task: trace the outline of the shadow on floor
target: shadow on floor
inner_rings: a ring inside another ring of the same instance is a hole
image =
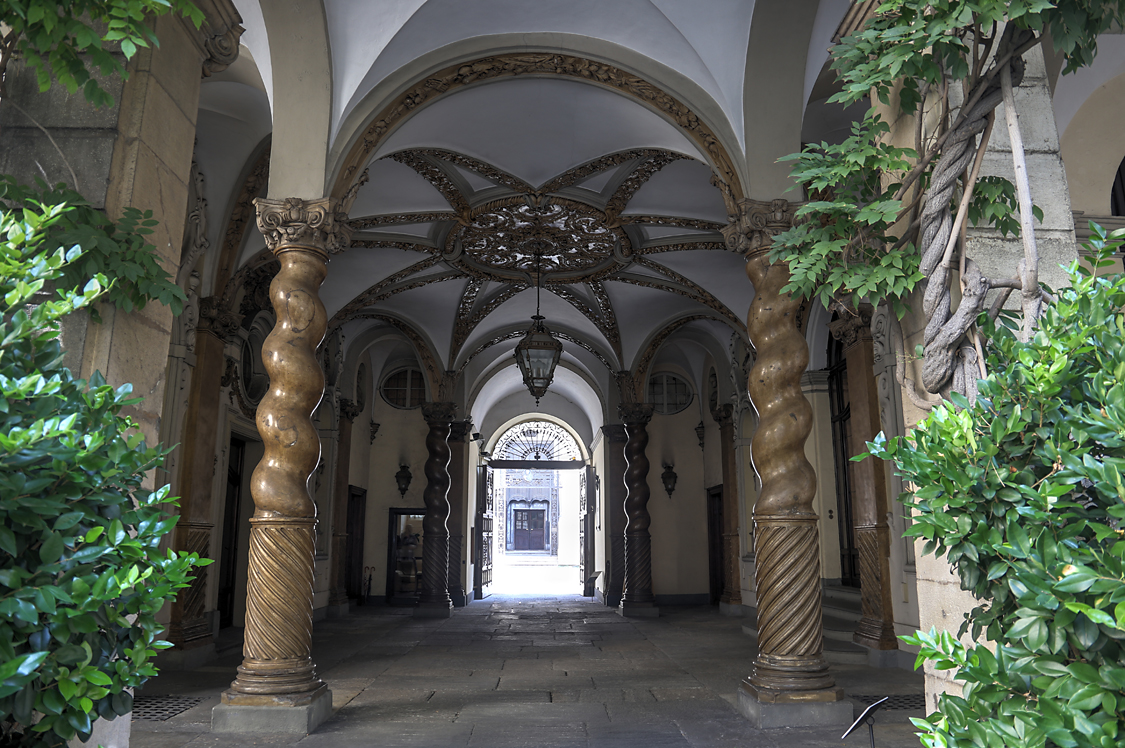
[[[334,715],[312,735],[214,735],[209,732],[210,713],[242,658],[235,653],[191,672],[166,672],[148,683],[141,694],[205,697],[198,705],[165,721],[133,721],[133,748],[192,748],[254,745],[347,748],[354,746],[486,746],[490,748],[701,747],[868,746],[866,729],[841,742],[842,728],[755,730],[734,708],[736,690],[755,656],[753,641],[742,633],[740,619],[723,617],[711,607],[663,608],[657,620],[626,620],[588,598],[574,597],[492,597],[456,611],[451,620],[413,620],[410,610],[367,605],[346,617],[318,622],[314,636],[314,659],[333,692]],[[901,670],[839,665],[833,667],[838,683],[850,694],[921,694],[922,675]],[[878,715],[875,744],[880,748],[913,748],[920,745],[907,718],[922,711],[894,711]],[[856,715],[866,706],[856,700]]]

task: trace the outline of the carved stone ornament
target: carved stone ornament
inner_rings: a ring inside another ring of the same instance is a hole
[[[632,425],[641,425],[646,424],[651,420],[654,410],[654,405],[646,403],[627,403],[619,405],[618,412],[621,419],[627,426]]]
[[[421,407],[424,419],[428,424],[437,423],[451,423],[455,420],[457,407],[455,403],[451,402],[439,402],[424,402]]]
[[[845,350],[853,346],[863,337],[869,337],[871,333],[871,325],[873,310],[871,306],[864,304],[858,310],[850,309],[840,310],[838,319],[830,323],[829,328],[831,334],[834,339],[841,342]]]
[[[224,306],[221,299],[211,295],[200,300],[199,325],[198,330],[213,334],[220,339],[228,342],[233,340],[242,322],[242,315],[236,313]]]
[[[293,198],[278,200],[259,198],[254,200],[258,226],[271,252],[276,253],[290,244],[329,253],[341,252],[348,247],[352,231],[343,208],[344,201],[328,198],[310,201]]]
[[[233,3],[228,0],[197,0],[196,5],[203,13],[204,19],[198,32],[192,29],[203,54],[202,77],[206,78],[229,67],[238,58],[240,39],[245,30],[241,25],[242,20]]]
[[[341,416],[349,421],[354,421],[360,414],[362,410],[355,401],[345,398],[340,398],[339,403]]]
[[[774,236],[792,227],[794,220],[794,214],[799,205],[780,198],[768,202],[748,199],[741,200],[738,204],[738,213],[730,216],[730,223],[721,229],[729,250],[745,255],[760,249],[768,248]]]
[[[715,422],[721,425],[725,423],[731,422],[733,418],[734,408],[733,404],[727,403],[718,406],[711,411],[711,414]]]
[[[472,430],[473,424],[471,418],[463,421],[455,421],[451,422],[451,429],[449,439],[450,442],[461,443],[465,443]]]
[[[371,420],[370,425],[369,440],[371,444],[373,444],[382,425]]]

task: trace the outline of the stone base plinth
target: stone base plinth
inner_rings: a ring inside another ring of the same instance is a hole
[[[633,617],[654,618],[659,616],[659,608],[653,603],[643,603],[629,602],[622,600],[616,611],[620,615],[624,617]]]
[[[744,680],[739,689],[737,705],[739,711],[757,727],[762,729],[788,727],[831,726],[848,727],[854,720],[852,703],[844,699],[843,689],[836,688],[819,691],[777,694],[761,692]]]
[[[720,601],[719,604],[719,611],[721,615],[732,617],[743,617],[745,614],[744,606],[740,603],[728,603]]]
[[[453,606],[452,602],[446,603],[435,603],[421,602],[416,605],[413,613],[414,617],[419,618],[437,619],[444,618],[450,618],[452,615]]]
[[[350,601],[344,601],[346,602],[335,604],[330,603],[325,610],[326,618],[338,618],[346,616],[351,613],[351,605]]]
[[[222,693],[222,702],[212,709],[212,733],[267,733],[310,734],[332,714],[332,694],[325,684],[316,690],[303,694],[266,696],[245,694],[229,691]]]

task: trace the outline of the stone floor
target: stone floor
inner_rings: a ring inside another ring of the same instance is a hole
[[[237,653],[191,672],[166,672],[146,685],[143,694],[206,697],[199,705],[166,721],[133,721],[133,748],[215,748],[246,745],[345,748],[356,746],[484,746],[490,748],[699,747],[868,746],[866,729],[841,742],[842,728],[756,730],[733,707],[737,685],[754,657],[753,642],[741,632],[739,619],[723,617],[712,607],[665,608],[657,620],[624,619],[598,603],[573,595],[544,597],[507,595],[477,601],[441,621],[414,620],[409,609],[365,606],[346,617],[318,622],[314,639],[314,659],[333,692],[334,715],[312,735],[216,735],[209,732],[210,712],[241,658]],[[850,694],[921,694],[921,676],[900,670],[834,665],[838,683]],[[874,737],[879,748],[920,745],[907,718],[921,712],[879,713]]]

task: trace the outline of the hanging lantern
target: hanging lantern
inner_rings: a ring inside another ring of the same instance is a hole
[[[533,318],[533,325],[515,349],[515,356],[525,384],[538,405],[540,400],[546,393],[553,379],[553,375],[560,358],[563,347],[561,342],[552,335],[543,323],[544,318],[537,313]]]

